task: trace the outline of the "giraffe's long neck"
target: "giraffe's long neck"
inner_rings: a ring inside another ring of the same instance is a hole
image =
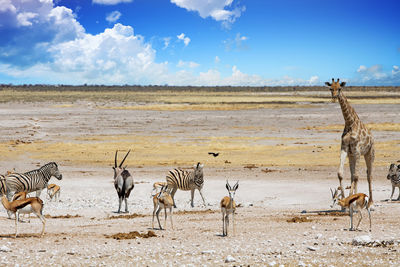
[[[355,111],[350,105],[347,100],[347,99],[342,92],[343,91],[340,91],[338,97],[339,102],[341,107],[342,113],[345,121],[345,125],[348,126],[352,125],[354,122],[359,120],[358,116]]]

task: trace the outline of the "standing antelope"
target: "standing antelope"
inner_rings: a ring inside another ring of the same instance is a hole
[[[43,236],[45,229],[45,219],[42,213],[43,207],[43,202],[40,198],[36,197],[33,197],[25,199],[18,199],[11,202],[9,202],[7,198],[4,194],[2,198],[2,203],[5,209],[15,215],[15,237],[17,237],[18,233],[18,227],[19,215],[20,213],[27,214],[33,213],[41,220],[43,225],[42,228],[41,236]]]
[[[47,191],[48,195],[50,198],[50,200],[53,200],[53,197],[55,201],[57,201],[59,200],[60,192],[60,186],[59,186],[55,184],[49,184],[47,187]]]
[[[369,226],[369,231],[371,231],[371,227],[372,223],[371,222],[370,205],[373,203],[369,202],[369,199],[366,194],[360,193],[354,194],[349,196],[345,198],[339,199],[339,194],[337,189],[335,189],[335,193],[333,195],[333,203],[332,207],[337,201],[337,204],[341,206],[343,208],[349,208],[350,218],[350,231],[352,231],[357,230],[360,223],[362,219],[362,214],[361,210],[365,208],[368,211],[370,227]],[[358,211],[360,215],[360,216],[359,220],[355,229],[353,227],[353,215],[354,211]]]
[[[186,171],[179,169],[170,170],[166,176],[166,180],[168,185],[168,189],[171,190],[171,195],[173,200],[173,204],[176,209],[175,199],[174,201],[174,196],[178,188],[184,191],[191,190],[191,207],[194,207],[193,201],[194,199],[194,192],[196,188],[198,190],[203,200],[204,206],[206,206],[205,200],[202,193],[202,189],[204,184],[203,171],[204,164],[203,166],[199,161],[194,167],[194,171]]]
[[[120,213],[122,202],[124,199],[125,203],[125,212],[128,213],[128,208],[127,199],[128,199],[131,192],[134,187],[134,183],[133,178],[129,172],[130,171],[126,170],[127,166],[123,167],[123,164],[130,152],[130,149],[127,153],[121,163],[117,166],[117,157],[118,149],[115,154],[115,164],[113,168],[114,172],[114,185],[118,195],[119,199],[119,205],[118,212],[116,213]]]
[[[229,218],[229,214],[232,214],[233,234],[235,234],[235,230],[234,215],[236,209],[236,205],[234,199],[235,193],[239,185],[237,180],[237,182],[232,189],[227,180],[226,187],[227,191],[228,189],[229,197],[227,196],[223,197],[220,203],[222,215],[223,231],[223,236],[227,236],[228,234]]]
[[[392,198],[396,187],[398,187],[399,189],[399,195],[397,199],[398,200],[400,200],[400,166],[393,163],[390,166],[388,176],[387,174],[387,179],[391,181],[392,187],[392,192],[389,201],[392,201]]]
[[[165,217],[164,230],[165,228],[166,230],[167,214],[167,208],[169,208],[170,212],[171,227],[174,229],[173,226],[172,214],[173,200],[170,194],[167,190],[167,186],[162,186],[162,187],[159,193],[153,196],[153,201],[154,207],[153,212],[152,223],[152,227],[154,230],[154,217],[156,213],[156,215],[160,230],[164,229],[161,227],[161,226],[159,218],[159,214],[162,209],[164,209]]]

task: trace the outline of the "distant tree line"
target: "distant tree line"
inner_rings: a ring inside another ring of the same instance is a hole
[[[134,92],[147,91],[191,91],[195,92],[197,91],[220,92],[238,92],[242,91],[259,92],[285,92],[308,91],[318,91],[327,90],[326,86],[180,86],[158,85],[148,85],[144,86],[140,85],[89,85],[85,84],[81,85],[67,85],[61,84],[57,85],[35,84],[25,84],[21,85],[5,84],[0,84],[0,90],[36,91],[130,91]],[[395,92],[400,91],[400,86],[347,86],[345,91],[391,91]]]

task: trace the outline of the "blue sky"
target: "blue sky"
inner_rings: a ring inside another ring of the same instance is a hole
[[[400,28],[400,1],[378,0],[248,0],[86,0],[0,0],[0,83],[91,84],[119,84],[220,85],[269,86],[282,85],[322,85],[324,81],[338,77],[352,85],[400,85]]]

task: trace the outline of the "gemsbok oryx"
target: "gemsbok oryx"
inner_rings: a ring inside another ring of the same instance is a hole
[[[134,187],[134,183],[133,178],[129,172],[130,171],[126,170],[127,166],[123,167],[123,164],[130,152],[130,149],[127,153],[122,161],[118,166],[117,163],[117,157],[118,149],[115,154],[115,164],[113,168],[114,172],[114,185],[118,195],[119,201],[119,207],[117,213],[120,213],[122,202],[123,201],[125,201],[125,212],[128,213],[128,207],[127,200],[129,197],[131,192]]]

